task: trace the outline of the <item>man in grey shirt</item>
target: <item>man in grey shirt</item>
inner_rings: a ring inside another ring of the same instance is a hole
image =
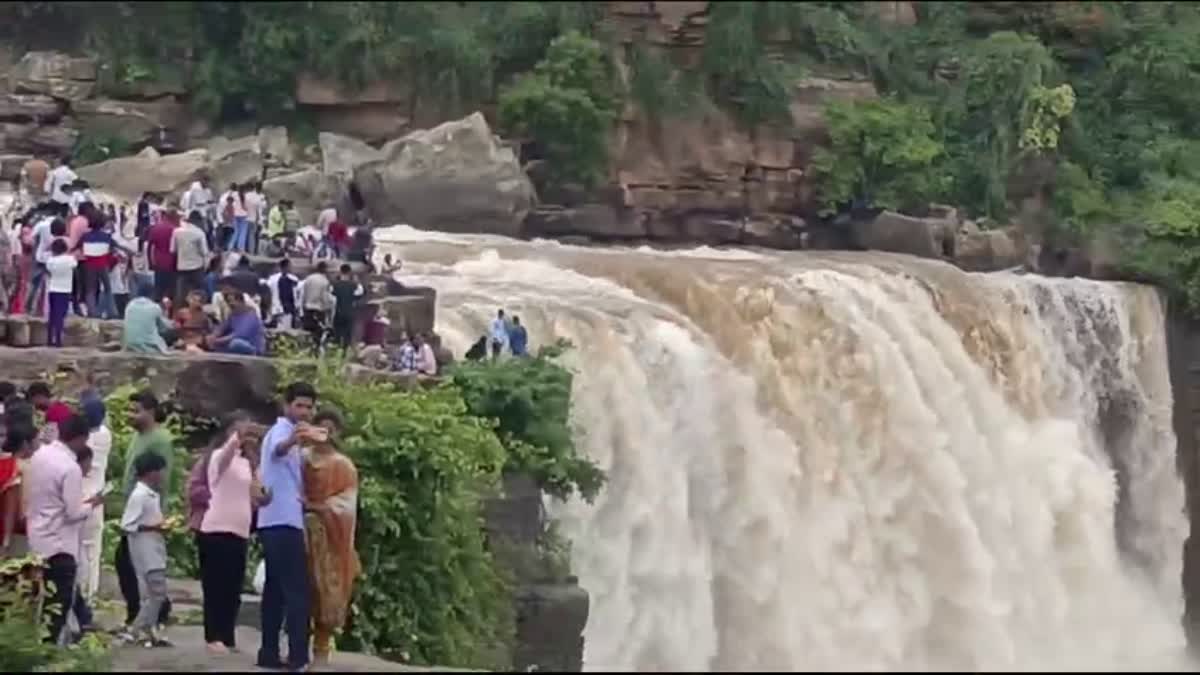
[[[189,291],[202,289],[204,285],[204,278],[210,254],[207,238],[202,228],[204,221],[202,214],[194,209],[183,224],[173,232],[169,250],[176,255],[177,261],[178,296],[175,301],[182,306]]]

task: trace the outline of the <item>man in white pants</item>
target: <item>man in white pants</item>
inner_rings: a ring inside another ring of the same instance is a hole
[[[81,408],[91,430],[88,439],[88,445],[93,453],[91,471],[83,477],[83,494],[88,495],[100,494],[105,484],[107,464],[113,441],[111,430],[105,424],[106,409],[103,402],[94,391],[88,391],[81,398]],[[90,602],[98,591],[102,556],[103,514],[101,508],[93,511],[82,527],[79,575],[80,588],[85,599]]]

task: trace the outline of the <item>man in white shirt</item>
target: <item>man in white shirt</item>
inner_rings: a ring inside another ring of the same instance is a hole
[[[505,316],[504,309],[499,309],[496,318],[492,320],[489,330],[489,335],[492,348],[492,353],[493,359],[497,359],[507,348],[509,339],[508,332],[508,326]]]
[[[212,248],[213,243],[211,239],[213,223],[214,201],[212,192],[208,185],[208,180],[206,176],[201,176],[198,180],[193,182],[190,187],[183,195],[181,201],[181,206],[185,215],[189,215],[194,211],[199,212],[203,218],[201,228],[209,239],[209,247]]]
[[[258,247],[258,239],[265,216],[265,199],[260,190],[260,186],[256,183],[251,183],[244,196],[243,203],[249,227],[248,241],[246,250],[257,253]]]
[[[51,215],[45,215],[34,227],[32,234],[34,253],[34,264],[25,306],[27,314],[34,316],[39,315],[39,300],[48,274],[46,264],[51,256],[51,245],[56,238],[65,237],[67,232],[66,225],[64,221]]]
[[[78,180],[78,175],[68,166],[68,159],[64,157],[58,163],[56,167],[47,174],[44,190],[49,195],[51,200],[57,203],[70,205],[70,197],[65,191],[66,187]]]

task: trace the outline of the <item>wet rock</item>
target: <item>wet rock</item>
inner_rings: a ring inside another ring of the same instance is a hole
[[[952,255],[957,223],[943,218],[919,218],[885,210],[872,219],[856,221],[851,226],[852,237],[855,244],[863,249],[911,254],[920,257],[939,259]]]
[[[348,202],[345,179],[335,175],[328,175],[317,169],[304,170],[267,178],[264,182],[264,192],[272,204],[282,199],[288,199],[294,202],[302,223],[314,223],[320,211],[329,206],[336,206]]]
[[[263,157],[261,153],[257,136],[247,136],[231,140],[220,137],[212,139],[208,145],[208,165],[207,172],[215,189],[222,191],[229,185],[235,183],[239,185],[262,179],[264,170]]]
[[[517,642],[513,659],[515,669],[521,671],[578,672],[582,670],[583,630],[586,625],[590,604],[587,592],[576,584],[526,585],[518,590],[516,599],[517,629]]]
[[[954,262],[965,270],[982,272],[1002,270],[1019,266],[1025,262],[1026,254],[1023,238],[1017,227],[992,230],[959,232],[955,239],[954,252]]]
[[[578,207],[568,208],[551,205],[540,206],[530,212],[525,221],[525,234],[532,237],[543,236],[559,237],[566,236],[586,236],[604,240],[639,239],[648,236],[644,224],[631,213],[621,213],[615,208],[606,204],[585,204]]]
[[[259,128],[258,135],[258,144],[260,152],[263,156],[264,162],[270,165],[290,165],[293,160],[293,153],[286,127],[277,126]]]
[[[524,218],[536,203],[536,195],[512,148],[501,143],[491,132],[482,114],[477,112],[463,119],[444,123],[431,129],[414,132],[384,146],[382,159],[357,167],[353,178],[365,199],[368,212],[378,223],[406,223],[416,227],[455,232],[479,232],[521,236]]]

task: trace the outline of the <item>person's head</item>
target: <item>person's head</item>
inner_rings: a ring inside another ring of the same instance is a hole
[[[97,396],[90,396],[82,399],[80,405],[82,414],[88,420],[89,428],[93,431],[100,428],[103,424],[106,416],[106,407],[102,399]]]
[[[3,451],[22,459],[30,457],[36,448],[36,442],[39,435],[36,427],[32,420],[21,420],[13,422],[6,423],[6,432],[3,443]]]
[[[44,382],[39,381],[31,384],[26,391],[26,398],[38,411],[45,411],[49,406],[52,401],[52,393],[48,384]]]
[[[87,446],[87,441],[91,431],[88,421],[83,415],[73,414],[58,425],[59,440],[74,452],[77,453]]]
[[[143,432],[151,429],[159,423],[161,405],[156,396],[150,390],[144,390],[133,395],[131,399],[131,421],[135,429]]]
[[[237,261],[236,266],[239,271],[246,271],[250,270],[251,266],[251,262],[248,256],[242,254]]]
[[[519,316],[513,314],[512,318],[512,322],[514,326],[518,326],[520,325],[520,321]]]
[[[392,255],[389,253],[384,255],[384,263],[386,266],[390,266],[393,264],[393,260]]]
[[[287,274],[290,270],[290,259],[285,257],[279,263],[279,270],[283,273]]]
[[[139,481],[156,490],[162,485],[166,466],[166,459],[155,451],[141,453],[134,461],[134,474]]]
[[[239,188],[238,184],[234,182],[230,182],[228,190],[231,192],[237,192]],[[229,199],[232,200],[232,194]]]
[[[399,341],[402,346],[405,343],[409,342],[410,338],[409,334],[405,331],[400,331]]]
[[[347,263],[342,263],[339,269],[340,275],[344,278],[349,278],[352,274],[352,270],[351,266]]]
[[[413,345],[419,347],[424,344],[424,335],[418,332],[412,333],[412,341]]]
[[[51,223],[50,227],[51,235],[54,237],[61,237],[66,236],[67,230],[66,222],[60,218],[56,218]]]
[[[62,239],[55,239],[51,245],[51,253],[56,256],[66,254],[68,250],[67,242]]]
[[[226,285],[221,290],[222,295],[232,312],[239,313],[249,308],[243,292],[234,286],[230,285]]]
[[[205,297],[202,291],[192,290],[186,295],[186,302],[188,307],[193,310],[202,310],[204,305]]]
[[[76,459],[83,475],[87,476],[91,474],[93,462],[94,452],[86,443],[81,449],[75,451]]]
[[[503,309],[499,309],[497,313],[497,317],[501,319],[505,318],[505,313]]]
[[[321,261],[316,265],[315,272],[321,274],[326,274],[328,269],[328,265],[325,261]]]
[[[203,217],[199,211],[192,210],[188,215],[187,222],[192,225],[198,227],[202,227],[204,221]]]
[[[310,384],[302,382],[294,382],[286,387],[284,394],[285,409],[284,413],[287,418],[293,422],[307,422],[313,415],[317,399],[317,394],[315,390]]]
[[[202,187],[207,188],[210,182],[208,175],[203,174],[198,177],[198,181]]]
[[[153,283],[146,279],[137,276],[135,283],[135,291],[136,297],[153,300],[156,290]]]
[[[6,403],[11,398],[17,394],[17,388],[12,382],[6,381],[0,381],[0,404]]]
[[[340,432],[344,425],[341,417],[336,410],[329,409],[324,409],[317,414],[314,418],[314,424],[323,428],[330,432],[331,438],[335,436]]]
[[[209,262],[207,270],[210,273],[219,274],[221,270],[222,261],[220,255],[213,257]]]

